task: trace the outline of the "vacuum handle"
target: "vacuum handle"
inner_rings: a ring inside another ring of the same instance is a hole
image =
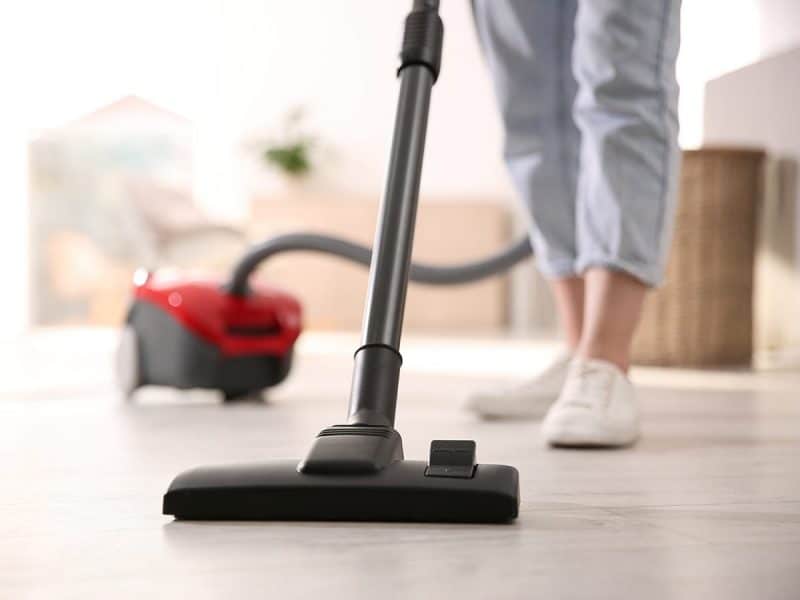
[[[348,423],[393,426],[395,414],[401,359],[399,349],[409,275],[431,92],[439,72],[444,29],[438,13],[438,1],[414,0],[413,9],[406,19],[399,72],[400,90],[385,186],[381,201],[373,248],[364,316],[362,344],[356,353],[348,416]]]
[[[399,351],[402,324],[410,266],[431,90],[434,81],[433,74],[424,66],[414,65],[400,71],[401,85],[393,139],[384,193],[380,207],[373,247],[363,324],[362,345],[385,345]]]
[[[437,12],[438,3],[431,0],[414,0],[414,10],[407,16],[401,53],[401,65],[399,69],[400,89],[393,135],[384,191],[381,201],[373,248],[363,325],[362,345],[386,345],[397,351],[399,347],[409,274],[432,86],[439,74],[443,36],[443,26]]]
[[[438,12],[440,3],[439,0],[414,0],[412,8],[412,11],[430,10]]]

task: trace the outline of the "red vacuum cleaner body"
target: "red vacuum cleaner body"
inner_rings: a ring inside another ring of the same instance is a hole
[[[135,279],[132,303],[128,312],[117,361],[118,379],[123,390],[129,394],[143,385],[162,385],[180,389],[203,388],[221,390],[227,400],[249,396],[281,382],[288,374],[291,364],[293,347],[301,331],[302,306],[294,297],[277,289],[252,283],[247,294],[242,296],[229,293],[218,280],[178,280],[139,273]]]

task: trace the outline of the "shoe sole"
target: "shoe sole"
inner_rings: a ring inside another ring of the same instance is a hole
[[[490,421],[529,420],[540,420],[544,418],[550,405],[555,401],[555,395],[551,398],[540,398],[529,400],[530,404],[546,404],[547,406],[537,410],[524,410],[511,408],[497,407],[498,401],[486,399],[481,401],[473,400],[469,401],[465,406],[465,410],[474,414],[483,420]],[[492,406],[483,406],[484,403]]]
[[[617,432],[603,432],[574,429],[563,429],[555,433],[544,434],[545,439],[548,445],[555,448],[588,448],[605,449],[630,447],[638,441],[640,433],[628,434]]]

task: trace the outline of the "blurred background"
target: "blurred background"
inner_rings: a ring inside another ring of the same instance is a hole
[[[27,0],[6,9],[0,32],[4,65],[0,146],[0,266],[6,290],[0,299],[0,340],[27,339],[29,333],[116,327],[124,317],[132,274],[138,265],[222,275],[247,245],[276,233],[301,229],[333,232],[370,243],[384,174],[396,98],[395,60],[406,2],[218,0],[116,2]],[[679,61],[681,144],[686,149],[676,235],[666,285],[650,298],[635,350],[637,363],[667,366],[753,365],[762,369],[800,366],[800,256],[797,165],[800,156],[800,4],[794,0],[684,0],[682,49]],[[433,97],[415,256],[433,261],[452,262],[484,255],[518,235],[515,200],[500,157],[501,134],[492,91],[478,46],[468,2],[448,2],[442,7],[446,26],[444,68]],[[411,287],[406,332],[502,337],[556,336],[556,324],[549,293],[529,262],[506,277],[450,289]],[[292,255],[269,261],[260,276],[304,299],[307,330],[319,332],[358,331],[367,279],[362,268],[319,257]]]

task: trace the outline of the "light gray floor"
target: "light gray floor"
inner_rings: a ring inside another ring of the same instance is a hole
[[[762,375],[638,370],[633,377],[641,384],[646,418],[643,442],[626,451],[551,451],[541,446],[534,423],[481,423],[458,409],[468,390],[498,379],[484,368],[441,375],[453,369],[413,361],[404,376],[398,422],[408,457],[423,458],[431,438],[477,438],[480,461],[515,464],[521,472],[523,504],[518,522],[505,526],[393,524],[178,523],[160,515],[161,495],[174,474],[193,465],[300,456],[318,429],[341,420],[349,381],[349,345],[339,352],[305,353],[291,381],[275,393],[268,405],[220,406],[206,397],[150,394],[127,406],[115,398],[104,375],[95,380],[86,373],[107,371],[107,353],[79,335],[62,352],[41,357],[7,345],[0,354],[12,368],[0,393],[0,598],[463,598],[800,598],[800,375]],[[447,351],[440,343],[429,356]],[[64,382],[52,381],[53,372],[60,372]],[[464,352],[464,345],[452,344],[453,352]]]

